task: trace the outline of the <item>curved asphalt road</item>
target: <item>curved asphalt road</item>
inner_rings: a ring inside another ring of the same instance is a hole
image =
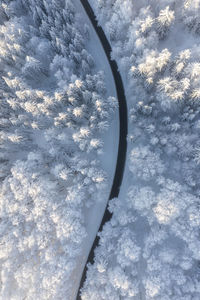
[[[80,1],[86,12],[98,36],[106,54],[109,63],[111,68],[115,83],[117,93],[119,108],[119,119],[120,123],[119,138],[118,154],[115,173],[111,190],[108,202],[112,199],[118,196],[123,176],[125,164],[127,148],[127,141],[126,139],[128,130],[127,111],[127,107],[124,89],[121,77],[118,71],[117,63],[113,59],[112,61],[110,57],[112,49],[101,27],[97,23],[96,18],[92,9],[90,5],[87,0],[80,0]],[[87,265],[89,263],[94,264],[94,249],[98,246],[99,242],[99,237],[97,234],[94,241],[87,260],[82,276],[76,300],[81,300],[81,289],[86,279]],[[101,232],[105,223],[111,219],[112,215],[108,209],[108,203],[101,223],[98,232]]]

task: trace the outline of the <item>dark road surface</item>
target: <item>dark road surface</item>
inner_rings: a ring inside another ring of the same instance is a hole
[[[123,84],[120,73],[119,74],[117,64],[113,59],[112,61],[110,57],[112,49],[101,27],[97,23],[96,18],[92,9],[90,5],[87,0],[80,0],[80,1],[86,12],[98,36],[106,54],[109,63],[111,68],[115,83],[116,88],[119,107],[119,140],[118,153],[116,165],[115,173],[111,190],[110,195],[108,201],[118,196],[123,176],[126,158],[127,146],[127,134],[128,130],[127,111],[127,107]],[[82,276],[76,300],[81,300],[81,289],[86,279],[87,265],[89,263],[93,264],[94,260],[94,251],[99,243],[99,238],[97,234],[96,236],[89,254]],[[108,203],[101,223],[98,232],[101,232],[105,223],[111,219],[112,215],[108,209]]]

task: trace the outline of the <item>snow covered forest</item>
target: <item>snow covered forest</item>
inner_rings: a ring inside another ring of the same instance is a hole
[[[78,0],[0,0],[0,224],[0,300],[75,300],[81,260],[83,256],[84,243],[90,233],[87,227],[91,220],[94,229],[96,217],[89,214],[99,202],[107,202],[110,180],[102,161],[116,160],[112,151],[105,152],[106,135],[118,110],[118,101],[110,91],[111,82],[106,75],[105,61],[96,49],[100,46],[93,39],[91,24],[86,22]],[[112,58],[116,60],[123,79],[128,104],[129,124],[127,162],[119,197],[110,201],[109,208],[113,215],[100,234],[100,245],[95,251],[95,263],[89,266],[81,297],[82,300],[200,300],[200,53],[200,0],[89,0],[92,7],[112,47]],[[112,136],[118,141],[117,128],[113,128]]]
[[[100,247],[96,249],[95,261],[94,265],[90,265],[82,295],[82,299],[126,300],[130,299],[143,300],[200,300],[200,294],[200,139],[200,44],[200,0],[90,0],[99,23],[103,28],[112,46],[112,56],[117,61],[124,80],[129,110],[129,131],[128,140],[129,144],[127,166],[123,184],[119,198],[111,200],[110,211],[114,213],[111,222],[106,224],[103,231],[100,235]]]

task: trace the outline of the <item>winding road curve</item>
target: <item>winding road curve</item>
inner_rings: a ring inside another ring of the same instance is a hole
[[[126,158],[127,146],[127,136],[128,128],[127,107],[123,84],[120,73],[119,74],[117,64],[115,60],[111,60],[111,53],[112,49],[106,37],[102,28],[98,24],[94,13],[88,1],[86,0],[80,0],[80,1],[92,24],[99,38],[104,50],[111,68],[115,83],[117,93],[119,108],[119,121],[120,125],[119,132],[119,138],[118,153],[116,165],[115,173],[111,190],[105,212],[100,225],[98,232],[102,231],[104,224],[110,220],[113,214],[109,212],[108,207],[109,200],[118,197],[123,176]],[[96,236],[86,262],[80,283],[78,293],[76,300],[81,300],[81,289],[86,279],[87,265],[89,263],[94,264],[94,252],[99,243],[99,237],[97,234]]]

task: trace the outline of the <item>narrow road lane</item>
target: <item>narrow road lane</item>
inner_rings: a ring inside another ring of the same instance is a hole
[[[119,138],[118,153],[116,165],[115,173],[111,190],[106,209],[99,228],[98,232],[101,232],[105,223],[111,219],[112,215],[108,209],[108,204],[111,199],[118,197],[123,177],[124,170],[126,158],[127,146],[127,134],[128,130],[127,107],[123,84],[120,73],[119,73],[116,61],[111,60],[111,53],[112,49],[105,35],[103,30],[97,23],[96,18],[92,9],[88,1],[86,0],[80,0],[80,1],[92,24],[99,38],[108,59],[111,68],[115,83],[116,88],[119,107]],[[99,243],[99,238],[97,234],[94,241],[87,260],[82,276],[77,296],[77,300],[81,300],[81,289],[86,279],[87,265],[89,263],[93,264],[94,260],[94,252]]]

